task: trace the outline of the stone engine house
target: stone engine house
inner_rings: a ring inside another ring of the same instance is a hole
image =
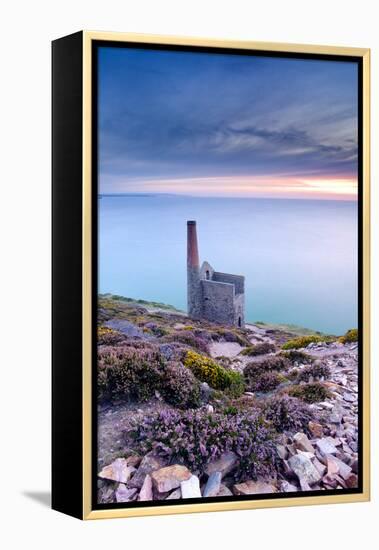
[[[208,262],[204,261],[200,268],[199,260],[196,221],[187,221],[187,285],[188,315],[194,319],[204,319],[225,325],[243,327],[245,323],[245,301],[244,288],[245,280],[244,276],[229,274],[216,271]]]

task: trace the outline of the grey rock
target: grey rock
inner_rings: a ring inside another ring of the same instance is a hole
[[[314,454],[315,451],[307,436],[303,433],[299,432],[293,436],[294,443],[297,449]]]
[[[327,438],[323,438],[316,441],[316,445],[322,455],[325,456],[328,454],[336,455],[337,451],[335,445],[330,442]]]
[[[322,463],[315,457],[312,462],[315,467],[318,471],[321,476],[322,476],[325,474],[327,467]]]
[[[97,476],[101,478],[122,483],[127,483],[132,475],[136,470],[133,466],[129,466],[127,460],[124,458],[118,458],[109,465],[105,466]]]
[[[201,495],[199,479],[196,475],[192,475],[189,479],[182,481],[180,485],[182,497],[183,499],[190,498],[201,498]]]
[[[298,488],[294,485],[290,483],[287,481],[283,480],[280,486],[281,492],[297,492],[298,490]]]
[[[334,407],[334,405],[332,403],[324,401],[325,402],[320,402],[319,405],[321,407],[324,409],[331,411]]]
[[[280,459],[285,460],[288,456],[288,452],[285,446],[283,445],[278,445],[280,444],[276,445],[277,453]]]
[[[128,484],[130,487],[134,487],[140,489],[144,482],[146,475],[151,474],[152,472],[161,468],[166,464],[160,457],[155,456],[151,454],[148,454],[143,457],[139,467]]]
[[[147,474],[143,483],[140,493],[139,492],[138,500],[143,501],[149,501],[153,499],[152,483],[152,479],[150,475],[148,474]]]
[[[230,490],[226,485],[222,484],[220,485],[220,489],[217,496],[232,496],[233,493]]]
[[[307,482],[306,478],[302,477],[299,478],[300,486],[301,490],[304,491],[310,491],[311,489],[311,488],[308,482]]]
[[[207,469],[206,467],[206,472],[208,476],[215,472],[221,472],[222,476],[223,477],[229,473],[234,470],[237,465],[238,461],[238,457],[234,452],[230,451],[222,454],[219,458],[212,462],[208,464]]]
[[[352,463],[351,461],[351,466],[353,473],[358,474],[358,472],[359,464],[358,459],[353,459]]]
[[[181,490],[182,489],[178,488],[171,493],[167,496],[166,500],[180,499],[181,497]]]
[[[222,476],[221,472],[213,472],[209,477],[203,491],[203,495],[204,497],[208,497],[217,496],[220,490],[220,488]]]
[[[288,462],[293,471],[300,480],[306,481],[310,485],[317,483],[321,479],[321,475],[308,457],[302,454],[298,454],[291,457]]]
[[[355,402],[356,400],[356,396],[346,392],[343,395],[344,400],[348,402]]]
[[[205,382],[203,382],[200,387],[201,397],[201,398],[203,402],[207,402],[211,396],[213,392],[212,388]]]
[[[122,319],[113,319],[104,323],[104,326],[118,331],[128,336],[133,337],[142,338],[146,339],[146,335],[144,334],[142,330],[129,321]]]
[[[340,424],[342,419],[343,414],[343,410],[340,406],[336,405],[333,409],[328,417],[328,421],[334,424]]]
[[[133,501],[137,493],[137,489],[135,488],[128,489],[125,484],[121,483],[120,483],[117,488],[115,492],[116,500],[119,503],[128,502]]]

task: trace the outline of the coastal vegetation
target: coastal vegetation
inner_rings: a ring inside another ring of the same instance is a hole
[[[315,334],[311,335],[301,336],[287,341],[282,347],[283,350],[288,350],[304,348],[311,344],[325,342],[333,342],[336,338],[332,336]]]
[[[203,320],[189,320],[185,314],[163,304],[108,295],[99,296],[97,342],[98,346],[97,385],[99,412],[99,502],[174,498],[189,496],[215,496],[296,490],[351,485],[357,482],[353,469],[356,457],[354,427],[356,411],[355,382],[357,330],[349,330],[343,337],[315,334],[302,334],[285,329],[250,325],[243,329],[222,326]],[[343,460],[350,477],[346,480],[313,473],[314,465],[323,460],[317,448],[335,441],[336,427],[328,419],[328,410],[333,411],[333,421],[337,422],[344,446]],[[312,474],[305,480],[297,477],[296,460],[301,460]],[[195,493],[188,493],[187,481],[195,478]],[[297,450],[306,450],[309,456],[298,455]],[[343,391],[335,402],[336,392]]]

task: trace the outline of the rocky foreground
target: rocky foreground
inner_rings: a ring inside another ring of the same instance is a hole
[[[99,358],[99,446],[98,499],[102,503],[180,499],[310,491],[354,489],[358,484],[358,348],[354,330],[341,338],[314,334],[301,334],[300,329],[268,326],[261,323],[248,325],[244,330],[221,328],[210,323],[190,321],[179,312],[107,297],[100,299]]]

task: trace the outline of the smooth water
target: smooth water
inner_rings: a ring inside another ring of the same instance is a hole
[[[329,333],[340,334],[357,325],[357,203],[340,201],[250,199],[242,198],[200,198],[165,195],[127,195],[123,196],[102,196],[99,201],[99,292],[117,294],[129,297],[167,303],[186,310],[186,220],[197,220],[200,261],[207,260],[216,270],[244,275],[246,279],[246,320],[293,324]]]

